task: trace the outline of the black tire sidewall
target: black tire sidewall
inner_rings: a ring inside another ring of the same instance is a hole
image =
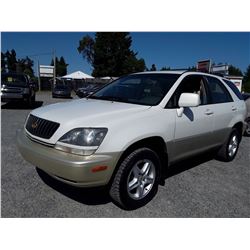
[[[249,116],[246,120],[246,122],[248,125],[246,126],[250,126],[249,124],[250,122],[250,118]],[[250,133],[247,133],[246,129],[245,131],[245,135],[248,137],[250,137]]]
[[[227,159],[228,161],[232,161],[236,156],[239,148],[240,140],[240,136],[239,132],[235,129],[234,128],[230,135],[226,146],[226,153]],[[234,135],[238,136],[237,137],[237,140],[238,142],[236,151],[234,155],[233,156],[229,156],[229,148],[228,150],[229,144],[231,140]]]
[[[120,184],[120,194],[122,202],[125,206],[126,208],[133,209],[140,207],[144,205],[150,201],[155,195],[157,193],[160,175],[160,162],[159,158],[155,152],[149,149],[146,148],[136,154],[127,162],[121,177]],[[143,159],[147,159],[153,162],[155,169],[156,175],[154,183],[151,189],[147,195],[143,198],[139,200],[136,200],[130,197],[127,190],[127,180],[131,170],[136,163]]]

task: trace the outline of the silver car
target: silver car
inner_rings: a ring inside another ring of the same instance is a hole
[[[114,202],[125,209],[133,209],[143,206],[154,197],[168,167],[176,162],[212,149],[217,149],[217,158],[226,161],[232,161],[236,156],[245,126],[246,107],[242,96],[234,84],[226,79],[217,76],[196,72],[164,71],[157,72],[142,72],[123,77],[107,85],[90,96],[69,102],[55,104],[33,110],[27,119],[23,130],[19,132],[17,138],[19,150],[26,160],[55,178],[70,185],[81,187],[100,186],[105,185],[109,186],[109,193]]]

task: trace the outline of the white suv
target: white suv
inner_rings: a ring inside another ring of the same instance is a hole
[[[237,152],[245,126],[244,121],[246,113],[245,104],[240,93],[234,89],[223,78],[209,74],[193,72],[163,71],[159,72],[148,72],[138,73],[123,77],[107,85],[87,98],[68,102],[50,105],[33,110],[28,117],[23,130],[18,132],[18,148],[25,159],[55,178],[69,184],[83,187],[109,185],[111,197],[117,204],[126,209],[135,209],[149,202],[157,192],[158,185],[167,167],[175,162],[211,149],[218,149],[218,157],[225,161],[233,160]]]

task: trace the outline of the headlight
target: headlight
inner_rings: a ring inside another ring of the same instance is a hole
[[[77,128],[68,132],[59,139],[55,146],[55,148],[63,151],[69,152],[74,154],[87,155],[94,153],[94,152],[102,142],[108,130],[107,128]]]

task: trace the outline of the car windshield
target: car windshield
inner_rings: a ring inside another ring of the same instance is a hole
[[[1,77],[1,82],[5,84],[11,85],[26,86],[28,84],[27,81],[26,77],[25,76],[20,74],[21,75],[17,74],[2,74]]]
[[[68,90],[68,86],[64,85],[58,85],[54,87],[56,88],[54,89],[59,90]]]
[[[96,99],[108,100],[122,102],[137,104],[152,106],[159,104],[166,94],[170,89],[179,77],[179,74],[161,73],[146,73],[144,74],[136,74],[123,77],[107,85],[89,97],[89,98]]]

